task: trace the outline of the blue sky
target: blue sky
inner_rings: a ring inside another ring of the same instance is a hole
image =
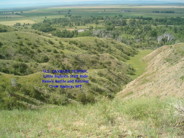
[[[5,8],[20,7],[24,7],[41,6],[58,5],[69,5],[76,4],[74,5],[81,4],[97,4],[101,3],[108,4],[125,4],[130,3],[162,3],[178,3],[176,2],[184,3],[184,0],[28,0],[0,0],[0,8]]]

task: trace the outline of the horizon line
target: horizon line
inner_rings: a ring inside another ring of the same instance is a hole
[[[17,7],[19,6],[12,7],[14,6],[10,7],[6,7],[2,8],[0,5],[0,10],[20,9],[24,9],[45,8],[60,7],[68,7],[72,6],[70,7],[75,6],[75,7],[84,6],[99,6],[103,5],[107,6],[107,5],[109,6],[110,5],[114,6],[112,5],[116,6],[114,5],[118,6],[117,5],[121,6],[125,5],[124,6],[132,5],[130,6],[169,6],[167,5],[172,6],[184,6],[184,3],[182,2],[162,2],[164,3],[155,2],[151,3],[153,2],[139,2],[135,3],[126,3],[122,4],[124,3],[119,4],[113,3],[115,4],[111,3],[95,3],[91,4],[89,3],[81,4],[83,3],[79,4],[70,4],[62,5],[64,4],[57,5],[59,4],[55,5],[57,4],[50,5],[46,5],[30,6],[21,6]]]

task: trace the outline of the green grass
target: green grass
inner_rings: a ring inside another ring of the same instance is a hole
[[[104,98],[99,102],[93,105],[89,104],[84,106],[80,104],[64,106],[47,106],[39,110],[26,110],[0,111],[0,131],[1,137],[83,137],[118,137],[122,136],[127,137],[137,137],[141,135],[145,137],[153,137],[162,136],[162,134],[167,137],[170,136],[176,136],[180,129],[174,126],[178,119],[174,115],[174,109],[171,105],[175,102],[173,100],[163,99],[161,100],[154,98],[149,99],[145,98],[136,99],[128,101],[116,100],[110,101]]]
[[[136,56],[129,58],[131,59],[126,62],[129,64],[136,70],[135,75],[132,75],[133,80],[134,79],[136,78],[145,72],[145,71],[147,64],[143,59],[145,56],[152,52],[152,50],[140,50],[137,55],[134,55]]]
[[[184,76],[183,76],[179,78],[182,79],[180,80],[184,81]]]

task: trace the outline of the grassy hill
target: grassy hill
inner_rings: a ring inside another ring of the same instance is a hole
[[[9,108],[20,107],[33,108],[39,105],[46,104],[57,104],[61,105],[77,101],[82,103],[95,102],[101,94],[113,99],[115,93],[116,93],[120,90],[122,86],[129,82],[132,79],[128,76],[134,73],[134,69],[125,63],[130,57],[136,54],[136,50],[123,44],[110,39],[101,39],[93,37],[82,37],[70,39],[63,39],[51,36],[47,34],[31,30],[27,32],[21,29],[11,30],[0,33],[0,74],[1,108]],[[88,70],[88,74],[90,83],[84,84],[82,89],[54,89],[48,88],[48,84],[41,83],[44,74],[42,70],[57,70],[70,70],[77,69]],[[16,87],[12,87],[12,81],[16,82]]]
[[[164,46],[154,51],[144,58],[144,59],[148,64],[148,66],[146,72],[136,79],[127,85],[123,91],[119,93],[117,97],[129,97],[150,96],[154,96],[163,97],[172,96],[180,98],[184,96],[183,89],[184,91],[184,61],[183,63],[184,57],[184,43],[179,43],[181,44],[177,44],[169,46]]]
[[[96,137],[183,137],[183,100],[175,97],[183,97],[183,60],[184,54],[183,44],[178,44],[171,46],[164,46],[152,52],[149,50],[142,50],[136,55],[137,51],[128,46],[109,39],[101,39],[93,37],[84,37],[65,39],[51,36],[47,34],[31,30],[29,33],[22,30],[12,30],[14,28],[8,28],[10,30],[0,33],[0,105],[1,109],[13,109],[12,111],[4,110],[0,110],[0,135],[3,137]],[[40,83],[44,76],[43,69],[49,70],[56,69],[86,69],[88,72],[90,83],[83,86],[82,89],[54,89],[48,88],[47,84]],[[13,108],[19,108],[38,109],[36,110],[18,110]],[[123,91],[117,94],[122,88],[122,86],[126,86]],[[112,101],[104,97],[112,98],[116,96]],[[144,60],[141,58],[149,53]],[[145,73],[144,68],[148,65]],[[131,82],[133,78],[139,77]],[[65,106],[56,106],[58,105],[67,105]],[[85,104],[87,103],[95,103],[93,104]]]

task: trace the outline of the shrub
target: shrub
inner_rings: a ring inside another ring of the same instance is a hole
[[[7,32],[8,31],[6,26],[0,25],[0,32]]]
[[[14,63],[13,66],[14,70],[15,68],[14,73],[17,74],[27,74],[28,66],[27,64],[23,63]]]
[[[60,40],[59,43],[60,45],[64,45],[63,44]]]
[[[21,26],[21,23],[17,23],[15,24],[13,25],[15,26]]]
[[[44,62],[48,62],[49,60],[48,56],[45,55],[41,57],[40,61],[41,63]]]
[[[52,45],[54,44],[54,42],[50,40],[48,40],[48,43]]]
[[[56,49],[52,52],[57,53],[58,53],[58,51]]]
[[[81,92],[77,95],[77,101],[80,101],[82,104],[93,103],[95,102],[95,98],[93,94],[89,93],[85,93]]]
[[[31,27],[34,29],[44,32],[50,32],[55,30],[55,28],[54,28],[48,23],[37,23],[39,24],[35,24]]]
[[[2,41],[1,43],[0,41],[0,47],[4,46],[3,45]]]
[[[51,49],[47,49],[47,52],[51,52],[52,50]]]
[[[184,76],[183,76],[181,77],[179,78],[184,81]]]
[[[19,41],[18,44],[20,46],[24,46],[23,42],[21,41]]]

